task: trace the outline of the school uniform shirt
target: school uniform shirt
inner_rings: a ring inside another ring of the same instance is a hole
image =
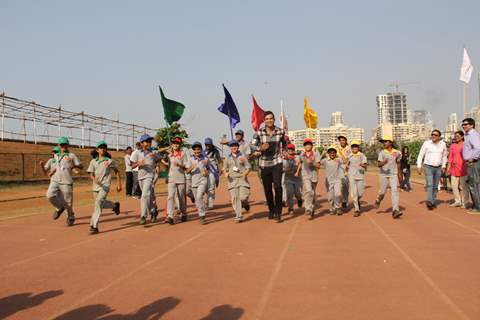
[[[55,173],[52,180],[60,184],[73,184],[72,169],[76,166],[80,166],[81,164],[80,160],[75,154],[67,152],[68,153],[59,154],[55,155],[55,159],[57,166]]]
[[[191,168],[195,163],[195,169],[194,169],[190,172],[191,178],[191,187],[194,188],[198,187],[203,184],[207,184],[208,182],[208,175],[206,176],[203,175],[203,171],[208,170],[209,163],[209,159],[203,154],[198,157],[196,157],[193,155],[191,156],[186,165],[186,168]]]
[[[288,158],[283,160],[284,179],[285,183],[289,182],[293,183],[297,183],[301,182],[301,176],[295,176],[296,173],[301,164],[300,156],[296,155],[292,158]]]
[[[365,170],[361,165],[367,163],[367,159],[365,155],[363,153],[359,152],[355,154],[351,153],[348,157],[348,176],[353,179],[356,180],[364,180]]]
[[[250,186],[248,182],[243,175],[246,171],[250,170],[250,164],[246,157],[240,152],[236,155],[230,154],[225,158],[224,169],[229,174],[227,179],[228,185],[228,189],[239,187],[248,187]]]
[[[93,191],[100,191],[103,189],[110,189],[112,178],[112,172],[118,170],[118,166],[117,166],[115,161],[107,157],[106,157],[99,159],[101,158],[92,159],[87,170],[87,172],[92,174],[98,179],[97,183],[93,182]]]
[[[130,157],[132,156],[127,154],[124,156],[125,168],[125,172],[132,172],[133,168],[132,170],[131,160]]]
[[[352,152],[350,146],[346,145],[345,148],[344,148],[339,145],[337,145],[337,148],[340,158],[348,159],[348,158]]]
[[[138,180],[151,179],[153,180],[155,176],[157,163],[160,160],[161,156],[159,153],[151,150],[143,151],[145,150],[138,150],[138,152],[132,154],[131,158],[131,162],[136,163],[143,159],[144,159],[144,164],[141,166],[139,166],[138,175]]]
[[[338,157],[331,159],[327,157],[321,160],[321,164],[325,167],[325,173],[327,182],[330,184],[336,183],[341,181],[341,180],[345,175],[344,176],[344,171],[342,167],[344,165],[343,160],[342,160]]]
[[[314,165],[321,162],[321,158],[319,153],[317,152],[319,151],[311,151],[308,155],[304,150],[299,157],[301,164],[301,170],[302,178],[305,179],[309,180],[313,182],[318,182],[318,171],[316,166]],[[307,162],[307,160],[310,160],[311,162]]]
[[[240,144],[239,142],[239,150],[242,154],[243,155],[248,158],[252,153],[252,152],[250,144],[244,141],[243,140]]]
[[[133,151],[129,158],[130,159],[130,163],[131,163],[133,158],[138,156],[135,155],[140,152],[142,151],[137,149]],[[139,171],[139,167],[135,167],[137,168],[132,169],[132,172],[137,172]]]
[[[384,166],[380,167],[380,174],[383,175],[396,175],[398,174],[398,170],[397,165],[401,160],[401,152],[395,149],[393,149],[390,151],[384,149],[379,152],[378,159],[379,162],[383,162],[384,160],[388,160],[388,161]]]
[[[53,172],[57,167],[57,163],[55,158],[51,158],[45,163],[44,168],[44,170],[48,172]]]
[[[169,165],[168,182],[170,183],[181,184],[185,183],[186,178],[185,174],[185,170],[174,164],[179,164],[187,167],[188,162],[188,158],[186,153],[182,151],[178,151],[176,152],[172,151],[168,156]]]

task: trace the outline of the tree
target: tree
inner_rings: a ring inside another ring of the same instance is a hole
[[[402,147],[405,146],[407,146],[409,150],[411,157],[414,161],[417,159],[419,152],[423,143],[423,141],[418,140],[416,141],[408,142],[403,144]]]
[[[184,139],[188,138],[188,133],[183,129],[179,123],[174,122],[171,126],[164,127],[159,129],[158,130],[155,136],[155,140],[160,148],[169,146],[172,139],[172,138],[177,137]]]

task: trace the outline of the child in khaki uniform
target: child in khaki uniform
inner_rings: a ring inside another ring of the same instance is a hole
[[[120,203],[107,200],[107,197],[110,190],[112,177],[112,173],[116,175],[117,179],[117,192],[121,192],[121,180],[117,165],[107,154],[107,145],[105,141],[101,140],[96,147],[98,154],[98,158],[92,159],[87,170],[91,178],[93,183],[92,187],[95,201],[95,209],[91,217],[90,224],[90,234],[96,234],[99,232],[98,225],[102,209],[109,208],[113,210],[117,216],[120,212]]]
[[[67,226],[73,226],[75,219],[73,209],[73,183],[72,172],[79,173],[82,168],[81,162],[75,154],[69,152],[68,148],[69,146],[69,142],[67,137],[60,137],[58,143],[60,147],[60,152],[56,154],[54,159],[56,166],[55,171],[53,174],[47,193],[47,197],[55,208],[55,212],[53,214],[53,219],[55,220],[59,218],[63,211],[67,210]]]
[[[185,173],[190,174],[191,176],[191,189],[195,199],[195,205],[196,205],[201,225],[202,224],[206,224],[206,214],[205,203],[204,198],[207,192],[208,185],[209,167],[209,159],[203,154],[202,149],[202,145],[199,141],[192,144],[193,155],[187,161]]]
[[[342,199],[342,180],[345,176],[343,167],[344,165],[344,161],[337,157],[337,150],[335,146],[330,146],[327,150],[327,157],[322,159],[321,163],[324,167],[326,172],[325,183],[326,189],[328,194],[328,198],[330,209],[330,213],[333,215],[342,215],[341,203]]]
[[[389,185],[391,191],[392,207],[392,217],[397,220],[403,214],[399,208],[399,195],[398,184],[402,179],[400,167],[401,153],[397,150],[393,148],[393,139],[389,136],[385,136],[380,140],[384,145],[384,149],[379,152],[377,164],[380,169],[380,187],[375,204],[378,209]]]
[[[225,159],[224,168],[225,175],[228,181],[228,189],[230,193],[232,205],[235,212],[235,221],[239,223],[243,221],[242,208],[249,208],[248,204],[247,204],[250,193],[250,186],[247,177],[250,171],[250,165],[246,155],[239,151],[239,143],[235,140],[229,141],[230,153]]]
[[[299,172],[301,172],[304,196],[305,204],[305,214],[309,217],[310,221],[314,216],[316,197],[316,189],[318,181],[318,170],[320,167],[320,162],[321,158],[319,152],[313,150],[313,141],[308,138],[304,140],[304,150],[299,157],[301,164],[297,170],[297,176]]]
[[[365,155],[360,151],[360,141],[354,140],[351,145],[351,152],[347,159],[347,169],[349,181],[350,193],[355,208],[354,217],[360,216],[360,200],[364,194],[365,186],[365,171],[367,167],[367,159]]]
[[[302,179],[300,175],[301,165],[300,157],[295,153],[295,145],[291,144],[287,144],[287,150],[288,154],[283,161],[284,178],[284,182],[286,193],[286,198],[288,210],[288,214],[293,214],[294,201],[294,197],[296,198],[298,207],[300,208],[303,202],[302,199]]]

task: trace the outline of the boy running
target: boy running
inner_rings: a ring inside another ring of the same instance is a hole
[[[328,195],[328,199],[330,208],[330,214],[335,215],[342,215],[341,203],[342,199],[342,180],[345,176],[343,166],[344,166],[344,162],[341,158],[337,157],[337,150],[335,146],[330,146],[327,150],[327,157],[322,159],[321,163],[325,168],[326,175],[325,180],[325,184]]]
[[[239,223],[243,221],[242,208],[245,208],[247,212],[249,209],[248,198],[250,194],[250,185],[247,179],[247,177],[250,171],[250,165],[247,156],[240,151],[240,146],[237,140],[229,141],[230,153],[225,160],[224,173],[228,183],[228,189],[230,193],[232,205],[235,212],[235,222]]]
[[[51,153],[52,157],[45,163],[44,161],[40,161],[40,166],[44,174],[48,176],[50,178],[50,182],[51,184],[53,174],[54,174],[57,167],[56,164],[56,157],[55,157],[60,151],[60,147],[56,146],[52,149]]]
[[[187,163],[185,172],[191,175],[191,187],[201,224],[206,224],[205,215],[205,204],[204,197],[207,192],[208,185],[209,167],[209,161],[207,157],[203,154],[202,145],[200,142],[194,142],[192,146],[193,154],[190,158]]]
[[[82,168],[81,162],[75,154],[69,152],[69,141],[67,137],[61,137],[58,141],[60,151],[55,157],[56,168],[54,173],[46,196],[55,208],[53,219],[55,220],[59,218],[63,211],[67,210],[67,226],[73,226],[75,219],[72,206],[73,204],[73,184],[72,171],[78,174]]]
[[[341,159],[345,164],[348,158],[351,153],[351,149],[348,143],[347,137],[343,135],[341,135],[337,137],[339,144],[337,148],[338,150],[337,154]],[[348,205],[349,191],[349,179],[347,175],[343,175],[345,176],[342,179],[342,209],[346,209]],[[343,168],[345,172],[346,166],[344,164]]]
[[[140,224],[144,226],[147,222],[147,218],[150,213],[151,217],[151,221],[155,222],[158,214],[155,209],[155,203],[154,184],[157,164],[161,157],[160,153],[152,150],[152,145],[153,137],[147,134],[145,134],[140,137],[141,148],[143,148],[132,154],[131,159],[132,168],[139,168],[138,173],[138,180],[141,191],[140,204]]]
[[[208,198],[207,203],[208,209],[213,209],[214,202],[215,198],[216,187],[218,186],[219,180],[219,176],[222,171],[222,161],[220,153],[217,147],[213,144],[213,140],[207,137],[204,141],[205,147],[205,153],[209,160],[209,171]]]
[[[304,140],[304,150],[299,157],[301,164],[297,169],[297,176],[301,173],[302,178],[304,195],[305,203],[305,214],[308,215],[310,220],[314,217],[315,204],[316,200],[316,189],[318,181],[318,170],[320,167],[320,162],[321,158],[319,152],[313,150],[313,144],[312,140],[308,138]]]
[[[398,184],[402,179],[400,167],[401,153],[397,150],[393,148],[393,139],[389,136],[385,136],[379,141],[384,144],[384,149],[379,152],[377,164],[380,169],[380,188],[375,203],[377,208],[379,208],[386,192],[387,187],[390,186],[392,203],[392,217],[395,219],[399,218],[403,213],[399,210],[399,197]]]
[[[365,184],[365,171],[367,167],[367,159],[365,155],[360,151],[360,141],[354,140],[351,145],[351,152],[347,159],[347,167],[349,183],[350,191],[350,195],[352,198],[354,206],[354,217],[360,216],[361,212],[360,200],[364,194]]]
[[[298,171],[301,170],[301,164],[300,157],[296,154],[295,149],[295,145],[291,144],[287,144],[287,154],[283,162],[284,177],[284,181],[286,192],[286,199],[288,210],[288,214],[293,214],[294,198],[295,196],[299,209],[302,205],[302,179]]]
[[[121,192],[121,179],[117,165],[108,155],[107,150],[107,145],[105,141],[102,140],[97,143],[96,148],[98,154],[98,158],[92,159],[87,170],[93,183],[92,189],[95,201],[95,209],[91,217],[90,224],[90,234],[95,234],[99,233],[98,224],[102,210],[105,208],[111,208],[117,216],[120,212],[120,203],[107,200],[107,197],[111,187],[112,174],[115,174],[117,181],[117,192]]]

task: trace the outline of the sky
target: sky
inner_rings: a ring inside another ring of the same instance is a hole
[[[303,129],[303,97],[307,96],[319,119],[319,126],[328,126],[331,112],[342,111],[346,125],[364,127],[367,138],[376,123],[376,96],[392,90],[391,82],[412,83],[400,86],[400,91],[406,92],[408,108],[430,110],[438,127],[443,130],[448,115],[453,112],[462,113],[463,84],[458,80],[463,48],[466,46],[475,69],[468,90],[468,108],[479,104],[477,77],[480,68],[479,1],[288,1],[278,0],[208,1],[41,1],[1,0],[0,5],[0,87],[7,95],[40,103],[115,118],[118,113],[120,120],[157,128],[165,125],[158,87],[162,86],[167,97],[185,103],[186,109],[182,121],[193,140],[200,140],[207,136],[217,138],[229,132],[228,118],[216,110],[224,99],[222,83],[230,90],[239,110],[242,122],[237,126],[251,135],[251,95],[254,94],[263,109],[280,113],[280,100],[284,101],[290,129]]]

